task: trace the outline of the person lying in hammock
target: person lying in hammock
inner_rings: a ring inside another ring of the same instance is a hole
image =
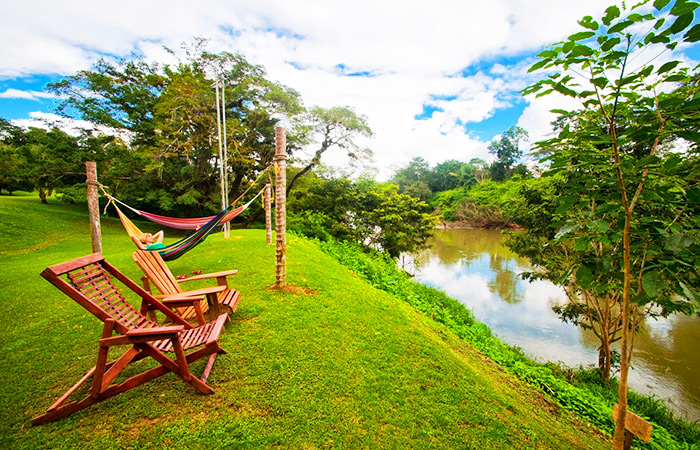
[[[164,235],[163,231],[161,230],[155,234],[147,233],[142,233],[139,237],[140,242],[146,245],[146,249],[150,250],[155,249],[161,249],[165,247],[165,246],[162,242]]]

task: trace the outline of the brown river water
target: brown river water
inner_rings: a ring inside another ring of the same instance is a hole
[[[569,366],[592,365],[596,363],[598,345],[595,336],[573,325],[562,322],[551,309],[552,305],[565,303],[566,299],[563,290],[550,282],[542,281],[530,282],[520,279],[519,274],[532,268],[528,260],[519,257],[502,245],[502,233],[498,230],[448,229],[436,231],[428,249],[416,255],[402,257],[400,264],[420,282],[440,289],[467,306],[478,320],[483,322],[504,341],[521,349],[538,360],[560,361]],[[676,414],[691,421],[700,420],[700,318],[677,315],[664,319],[648,321],[636,339],[629,382],[632,389],[664,400]]]

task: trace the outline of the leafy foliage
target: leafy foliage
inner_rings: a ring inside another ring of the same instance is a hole
[[[658,0],[650,12],[640,9],[650,3],[645,0],[625,12],[616,6],[609,6],[600,24],[588,15],[578,23],[587,30],[572,35],[565,41],[554,44],[538,55],[540,59],[529,70],[554,69],[555,73],[525,89],[524,94],[546,95],[555,92],[575,98],[584,106],[581,111],[566,114],[566,122],[555,138],[538,144],[548,151],[552,172],[561,174],[564,179],[555,214],[564,216],[558,233],[549,241],[576,250],[566,277],[574,277],[577,294],[584,296],[592,288],[597,296],[619,296],[619,321],[612,315],[613,328],[620,327],[621,340],[620,405],[623,412],[617,419],[613,448],[622,448],[627,395],[627,379],[632,353],[634,332],[645,317],[659,308],[663,315],[675,311],[689,312],[697,308],[697,277],[692,267],[697,266],[700,247],[682,220],[686,203],[693,203],[693,196],[688,196],[675,174],[678,158],[662,158],[663,145],[681,137],[699,143],[697,88],[688,69],[675,60],[655,68],[651,60],[640,65],[633,60],[645,50],[673,50],[684,38],[691,41],[696,37],[692,29],[683,35],[693,21],[698,3],[681,0],[674,1]]]
[[[85,120],[114,129],[125,135],[131,152],[121,154],[121,165],[106,161],[99,168],[103,184],[110,184],[123,199],[145,209],[184,215],[210,213],[219,210],[220,199],[217,146],[216,104],[211,75],[218,76],[225,84],[227,128],[224,132],[231,147],[228,154],[230,196],[237,197],[259,173],[271,164],[274,153],[274,128],[277,115],[295,116],[303,112],[297,92],[268,80],[262,67],[250,64],[240,55],[225,52],[213,54],[204,50],[205,41],[197,41],[194,47],[186,48],[186,57],[174,66],[162,66],[156,63],[150,64],[137,57],[113,64],[102,59],[92,68],[50,84],[48,88],[62,98],[57,111],[66,116]],[[288,140],[292,149],[298,143],[296,136],[293,132]]]
[[[363,179],[353,182],[346,178],[328,177],[318,177],[307,180],[308,186],[303,186],[292,192],[289,202],[290,219],[289,228],[305,235],[325,240],[331,238],[356,242],[383,250],[393,257],[397,257],[400,253],[417,250],[423,247],[432,233],[435,223],[435,218],[423,212],[426,205],[416,198],[409,195],[399,193],[395,185],[378,183],[370,179]]]

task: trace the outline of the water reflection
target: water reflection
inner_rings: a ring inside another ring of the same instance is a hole
[[[559,361],[572,366],[595,364],[597,357],[598,340],[591,334],[560,320],[550,307],[567,301],[564,292],[553,284],[544,281],[526,282],[518,276],[531,268],[528,261],[518,257],[501,244],[502,236],[499,230],[479,230],[451,229],[438,231],[431,242],[431,247],[417,255],[405,259],[406,270],[415,274],[418,281],[438,288],[464,303],[478,319],[485,323],[504,341],[521,348],[527,353],[541,360]],[[663,398],[675,411],[691,420],[700,420],[700,384],[697,379],[700,372],[700,322],[697,317],[674,316],[658,321],[650,320],[636,339],[633,368],[630,374],[630,384],[633,389]]]

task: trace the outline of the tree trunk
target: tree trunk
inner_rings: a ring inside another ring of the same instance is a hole
[[[41,187],[40,186],[38,192],[41,202],[42,203],[47,204],[47,192]]]
[[[628,378],[631,358],[630,333],[629,325],[630,305],[631,271],[630,237],[631,231],[631,211],[626,207],[625,214],[625,223],[623,235],[624,255],[624,275],[622,315],[623,323],[621,333],[621,360],[618,401],[619,407],[619,413],[615,422],[615,428],[613,438],[613,450],[623,450],[625,443],[625,423],[627,414],[628,402],[627,394]]]
[[[287,187],[286,192],[287,197],[293,186],[298,179],[302,176],[308,172],[314,167],[320,163],[320,159],[323,152],[324,152],[329,148],[330,144],[326,138],[322,144],[321,148],[318,150],[308,165],[295,175]]]
[[[598,368],[601,374],[602,380],[606,385],[609,382],[612,363],[609,343],[602,343],[598,350]]]

